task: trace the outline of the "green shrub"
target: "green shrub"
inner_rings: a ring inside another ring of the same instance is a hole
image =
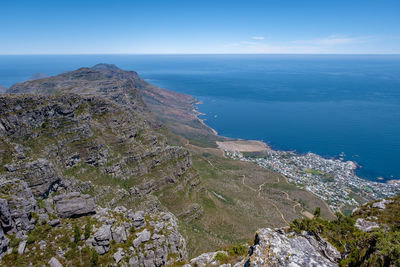
[[[92,267],[98,266],[99,256],[98,258],[98,254],[93,248],[92,252],[91,261],[91,266],[94,266]]]
[[[31,244],[35,242],[36,240],[35,236],[31,235],[28,235],[27,240],[27,244]]]
[[[340,266],[400,266],[400,232],[396,226],[398,223],[398,216],[395,216],[399,209],[387,207],[383,212],[387,213],[386,217],[376,214],[379,220],[385,220],[385,224],[393,226],[388,232],[383,227],[384,223],[381,223],[381,228],[371,232],[364,232],[354,226],[356,218],[361,215],[351,216],[346,216],[340,213],[336,213],[337,218],[331,221],[325,220],[319,217],[319,213],[316,209],[315,216],[313,219],[304,218],[300,220],[294,220],[291,224],[291,229],[299,233],[305,231],[324,238],[341,252],[346,254],[346,258],[343,258],[339,263]],[[367,218],[373,210],[363,213],[361,218]]]
[[[79,226],[75,224],[74,227],[74,242],[76,243],[80,241],[81,237],[81,231]]]
[[[321,208],[320,207],[316,207],[315,211],[314,212],[314,216],[316,217],[320,217],[321,213]]]
[[[33,212],[31,212],[31,216],[35,221],[35,223],[38,223],[39,221],[39,217],[37,213]]]
[[[248,247],[244,245],[234,245],[230,247],[229,246],[228,252],[230,255],[235,256],[243,256],[247,255],[248,251]]]
[[[219,252],[215,255],[214,259],[220,262],[221,263],[226,263],[229,257],[224,253],[220,252]]]
[[[89,217],[88,219],[84,229],[84,233],[85,239],[88,239],[90,237],[91,231],[91,222]]]
[[[46,206],[44,200],[42,199],[37,199],[37,203],[39,208],[41,209],[45,209]]]
[[[68,250],[65,254],[66,255],[64,255],[67,260],[73,260],[77,258],[78,256],[78,250],[75,246],[75,248],[72,248]]]
[[[19,243],[23,240],[19,238],[14,237],[16,236],[14,235],[10,235],[9,238],[10,241],[9,244],[10,247],[15,247],[19,245]]]

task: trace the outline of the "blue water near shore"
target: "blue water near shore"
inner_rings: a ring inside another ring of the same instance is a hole
[[[144,78],[156,85],[172,90],[193,95],[204,103],[198,107],[207,123],[222,135],[236,138],[264,140],[274,148],[282,150],[295,150],[300,153],[312,152],[328,157],[338,157],[343,151],[345,159],[357,161],[362,167],[357,172],[362,177],[372,180],[382,177],[386,180],[400,178],[400,56],[356,55],[187,55],[98,55],[80,56],[0,56],[0,84],[7,87],[13,84],[27,79],[37,72],[53,75],[85,66],[91,66],[100,62],[113,63],[124,69],[135,70]]]

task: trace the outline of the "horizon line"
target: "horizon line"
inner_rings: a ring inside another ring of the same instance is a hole
[[[127,55],[369,55],[373,56],[376,55],[399,56],[400,53],[63,53],[59,53],[61,54],[56,53],[42,54],[37,53],[33,54],[0,54],[0,56],[82,56],[111,55],[122,55],[120,56]]]

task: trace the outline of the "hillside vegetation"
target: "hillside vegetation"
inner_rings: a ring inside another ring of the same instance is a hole
[[[291,229],[299,232],[303,231],[307,231],[316,236],[321,236],[337,248],[342,255],[341,266],[400,266],[400,195],[391,199],[374,201],[366,204],[354,211],[352,215],[348,216],[344,216],[339,213],[337,215],[337,219],[331,221],[323,219],[318,216],[312,219],[294,220],[291,224]]]

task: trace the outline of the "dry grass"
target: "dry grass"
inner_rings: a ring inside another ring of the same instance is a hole
[[[322,216],[326,218],[334,218],[323,201],[308,192],[288,183],[282,175],[262,168],[251,163],[236,161],[222,157],[220,150],[209,148],[202,148],[190,145],[188,147],[193,155],[193,164],[200,176],[201,183],[194,188],[189,187],[178,190],[173,187],[164,189],[159,195],[160,201],[171,211],[178,216],[181,222],[181,230],[187,237],[189,251],[191,256],[195,256],[207,251],[214,251],[230,244],[245,243],[253,239],[256,230],[263,227],[278,227],[287,226],[293,219],[300,218],[314,211],[316,207],[321,207]],[[189,208],[195,204],[201,205],[201,211],[189,212]]]

